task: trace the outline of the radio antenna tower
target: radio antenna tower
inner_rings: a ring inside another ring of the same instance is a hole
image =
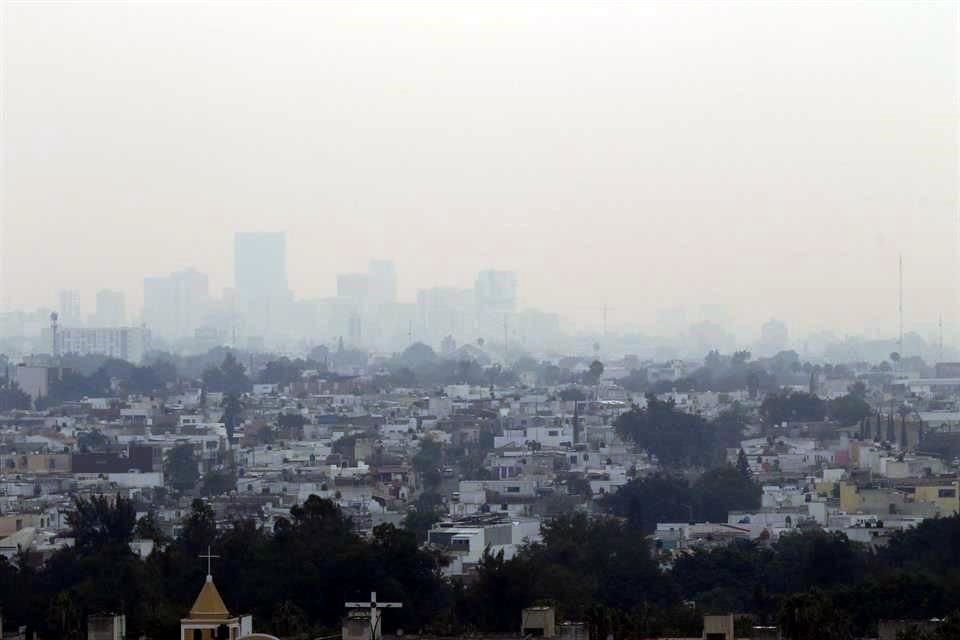
[[[59,352],[58,319],[59,317],[57,312],[51,312],[50,317],[52,344],[52,354],[54,358],[59,358],[60,353]]]
[[[900,354],[901,358],[904,356],[903,351],[903,266],[902,253],[899,256],[899,292],[898,305],[899,321],[898,344],[898,351]]]
[[[944,361],[943,350],[943,333],[942,314],[940,314],[938,320],[938,326],[939,334],[938,343],[939,361],[942,362]]]

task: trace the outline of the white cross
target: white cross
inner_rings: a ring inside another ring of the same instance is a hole
[[[371,592],[369,602],[346,602],[344,606],[351,609],[370,609],[370,622],[372,634],[371,640],[380,640],[382,634],[380,624],[381,615],[379,610],[390,608],[402,608],[402,603],[396,602],[378,602],[376,592]]]
[[[198,557],[207,559],[208,570],[207,573],[208,578],[212,577],[212,559],[221,557],[218,555],[213,555],[211,552],[211,548],[212,547],[208,546],[207,554],[202,554]]]

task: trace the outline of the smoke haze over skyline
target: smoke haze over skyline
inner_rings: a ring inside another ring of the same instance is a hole
[[[942,313],[946,337],[955,341],[958,316],[958,5],[954,3],[473,4],[219,3],[7,3],[3,7],[3,162],[0,297],[4,309],[55,306],[58,289],[81,289],[90,312],[96,289],[122,289],[132,311],[141,306],[143,278],[192,266],[209,275],[212,293],[233,285],[234,231],[285,231],[289,285],[299,298],[332,296],[338,273],[363,271],[371,258],[395,259],[401,300],[413,300],[418,287],[472,285],[477,272],[490,267],[517,272],[521,302],[597,326],[606,303],[612,327],[652,327],[658,309],[722,303],[741,327],[778,317],[799,332],[827,326],[841,333],[873,329],[891,337],[897,330],[897,255],[904,255],[906,328],[928,331]]]

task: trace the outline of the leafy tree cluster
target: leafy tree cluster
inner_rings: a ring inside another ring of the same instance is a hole
[[[247,375],[245,367],[237,361],[236,357],[232,352],[228,352],[219,366],[208,367],[203,373],[202,378],[205,390],[209,392],[220,392],[230,395],[239,395],[251,391],[252,383]]]
[[[715,423],[711,423],[699,415],[690,414],[677,409],[674,400],[659,400],[655,395],[648,395],[646,408],[635,406],[629,411],[620,415],[614,425],[619,435],[656,456],[664,464],[674,466],[710,466],[726,458],[725,448],[738,446],[747,417],[738,406],[721,415]]]
[[[388,374],[382,381],[387,387],[401,387],[455,384],[467,384],[481,386],[512,384],[517,382],[517,372],[512,369],[505,369],[499,365],[490,365],[488,360],[481,351],[475,355],[461,354],[454,358],[441,357],[429,346],[419,342],[415,343],[386,363]]]
[[[683,477],[661,474],[653,475],[633,480],[605,499],[605,506],[611,513],[624,518],[639,530],[648,533],[654,532],[658,522],[687,521],[692,518],[696,521],[725,522],[730,511],[757,509],[760,505],[761,488],[733,466],[725,465],[707,471],[691,484]]]
[[[750,360],[751,354],[747,351],[738,351],[731,355],[723,355],[716,351],[712,351],[706,356],[703,366],[684,378],[674,381],[663,381],[653,386],[650,391],[654,393],[664,393],[672,390],[683,391],[703,391],[726,392],[747,389],[754,395],[763,390],[775,389],[779,382],[777,374],[780,368],[774,359],[755,361]]]
[[[850,393],[827,402],[827,410],[831,419],[844,426],[848,426],[857,424],[862,420],[872,414],[873,410],[861,394],[857,393]]]
[[[875,623],[882,619],[931,619],[956,611],[960,590],[960,515],[927,521],[912,530],[895,534],[888,546],[874,553],[840,535],[814,531],[784,535],[772,546],[747,541],[677,559],[671,573],[684,597],[694,600],[707,612],[742,611],[752,613],[761,621],[779,624],[786,638],[801,640],[820,638],[852,638],[875,634]],[[911,637],[924,638],[919,630]]]
[[[345,601],[364,598],[373,587],[385,598],[403,601],[405,607],[386,616],[388,628],[422,629],[429,626],[435,612],[448,609],[450,594],[440,575],[439,558],[419,549],[413,533],[386,525],[377,528],[369,541],[353,534],[350,522],[333,503],[311,496],[304,504],[291,510],[291,518],[278,520],[273,533],[262,530],[249,521],[238,522],[218,533],[210,506],[196,500],[179,536],[143,561],[130,551],[129,542],[150,525],[138,526],[132,504],[122,497],[77,500],[71,522],[78,544],[55,553],[42,568],[24,553],[11,562],[0,556],[0,599],[4,604],[5,623],[26,626],[44,637],[85,638],[85,616],[103,611],[125,610],[130,637],[176,637],[179,619],[187,612],[203,583],[206,567],[197,558],[210,544],[221,556],[214,569],[215,581],[227,605],[254,614],[258,628],[286,637],[310,633],[312,638],[339,625]]]
[[[826,403],[814,394],[797,391],[782,391],[777,393],[768,394],[764,399],[760,408],[760,413],[765,424],[770,426],[786,422],[810,422],[821,421],[825,419],[827,410]]]
[[[182,444],[174,447],[167,453],[165,461],[164,472],[169,484],[178,491],[190,491],[195,487],[200,475],[194,449],[191,444]]]
[[[873,553],[839,534],[811,531],[783,535],[776,543],[742,542],[677,558],[669,571],[658,567],[644,531],[629,519],[566,514],[544,524],[542,542],[527,545],[512,559],[486,554],[470,584],[441,578],[442,558],[417,546],[416,534],[384,524],[368,540],[353,534],[351,523],[332,502],[313,496],[277,522],[272,532],[242,520],[218,531],[210,505],[196,499],[179,535],[142,561],[129,550],[134,535],[162,537],[152,516],[136,522],[133,504],[120,496],[78,500],[70,520],[76,545],[55,552],[43,566],[22,552],[11,561],[0,556],[0,596],[10,625],[24,625],[45,637],[82,638],[84,618],[92,612],[124,609],[130,634],[159,638],[175,636],[179,618],[189,609],[206,571],[196,557],[210,545],[222,556],[213,573],[227,605],[255,614],[258,627],[283,637],[311,637],[327,632],[340,622],[343,601],[363,597],[373,587],[386,598],[403,600],[405,607],[386,616],[386,628],[447,634],[479,631],[515,631],[522,608],[538,604],[555,604],[561,618],[587,621],[592,635],[623,637],[699,636],[702,613],[746,612],[765,623],[777,623],[790,640],[874,636],[877,619],[928,619],[948,614],[960,599],[960,516],[929,520],[912,530],[894,535],[888,547]],[[956,617],[934,630],[909,629],[903,640],[955,638]]]
[[[479,567],[475,582],[468,588],[454,588],[454,619],[463,627],[485,631],[508,631],[516,629],[523,608],[536,604],[554,604],[561,618],[588,621],[592,628],[590,633],[621,632],[628,626],[659,634],[698,631],[700,622],[688,615],[675,615],[674,606],[680,602],[680,593],[675,589],[669,576],[660,572],[642,533],[628,523],[612,518],[591,518],[583,514],[561,516],[543,526],[543,542],[529,546],[512,559],[487,554]]]
[[[25,410],[31,409],[33,404],[29,395],[22,390],[16,382],[11,382],[5,379],[0,379],[0,411]]]
[[[67,402],[80,400],[86,397],[99,397],[130,394],[150,395],[163,391],[167,385],[177,381],[178,375],[175,367],[169,360],[158,360],[143,366],[138,366],[123,360],[115,359],[105,359],[93,372],[85,373],[81,370],[65,368],[62,375],[51,382],[48,395],[36,402],[39,408],[45,408]]]

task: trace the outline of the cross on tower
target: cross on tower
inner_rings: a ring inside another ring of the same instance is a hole
[[[382,632],[380,624],[381,617],[380,610],[391,608],[402,608],[402,603],[396,602],[378,602],[376,592],[371,592],[369,602],[346,602],[344,606],[350,609],[364,609],[369,608],[370,612],[371,640],[380,640],[382,637]]]
[[[208,549],[206,554],[202,554],[198,557],[207,559],[207,577],[208,581],[212,579],[212,559],[217,558],[221,556],[212,554],[210,545]]]

